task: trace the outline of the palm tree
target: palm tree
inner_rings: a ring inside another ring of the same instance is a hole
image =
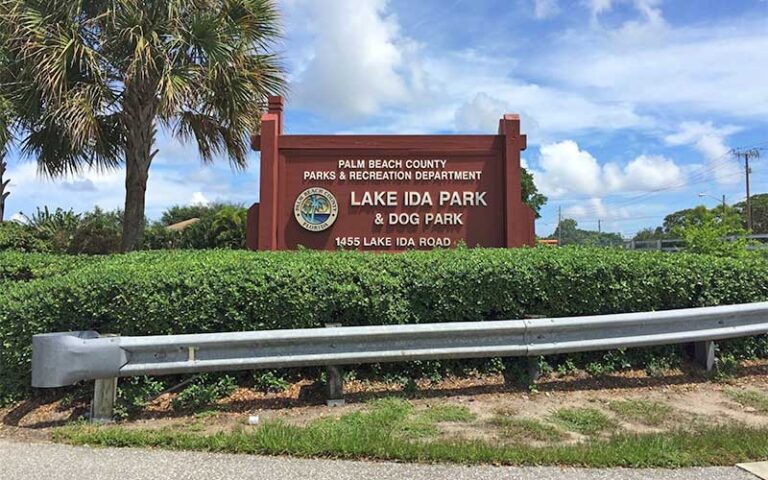
[[[7,163],[5,160],[5,155],[11,139],[12,107],[12,103],[3,96],[3,91],[0,89],[0,224],[4,221],[5,208],[6,200],[11,193],[6,190],[11,180],[3,178],[7,168]],[[0,47],[0,72],[6,64],[8,58],[4,50]],[[3,32],[0,28],[0,45],[3,44],[2,40],[4,37]]]
[[[317,195],[315,195],[311,197],[310,198],[311,214],[310,219],[311,217],[311,222],[314,222],[315,218],[315,214],[319,211],[322,206],[322,203],[320,199]]]
[[[7,52],[7,62],[0,69],[0,96],[12,100],[22,151],[37,159],[39,170],[49,176],[63,176],[87,168],[108,169],[126,166],[126,190],[122,246],[124,252],[139,248],[143,241],[145,196],[150,165],[158,150],[154,149],[158,124],[183,141],[194,139],[204,162],[211,162],[217,155],[226,154],[234,168],[245,167],[249,133],[256,130],[267,96],[284,92],[284,71],[272,50],[279,35],[278,14],[273,0],[0,0],[0,16],[2,20],[1,48]]]

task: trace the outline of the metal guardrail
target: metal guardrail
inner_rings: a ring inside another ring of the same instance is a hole
[[[436,359],[529,356],[695,342],[699,344],[708,369],[714,360],[714,340],[768,333],[768,302],[747,304],[612,315],[499,321],[348,327],[132,337],[102,336],[92,331],[43,334],[33,336],[32,386],[43,388],[66,386],[80,381],[144,375],[162,375],[201,372],[311,366],[337,366],[351,364]]]
[[[624,240],[624,248],[632,250],[656,250],[670,252],[676,252],[684,250],[684,239],[675,239],[636,240]],[[768,234],[753,234],[744,236],[731,236],[723,237],[724,240],[733,241],[742,238],[756,242],[757,243],[746,246],[748,250],[759,250],[768,248]]]

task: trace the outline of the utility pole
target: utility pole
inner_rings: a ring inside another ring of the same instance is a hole
[[[558,215],[557,234],[558,246],[561,246],[561,240],[562,236],[561,233],[562,209],[561,207],[558,207]]]
[[[726,204],[726,196],[724,193],[722,196],[722,197],[723,217],[721,221],[725,221],[727,205]]]
[[[747,229],[751,231],[753,227],[753,223],[752,206],[750,192],[750,172],[751,174],[749,163],[750,158],[759,158],[759,149],[748,149],[746,150],[734,150],[733,153],[737,158],[743,157],[745,166],[746,192]]]
[[[10,179],[3,181],[3,176],[6,172],[7,164],[4,160],[2,152],[0,155],[0,223],[2,223],[4,218],[5,202],[10,193],[5,190],[10,182]]]
[[[601,228],[601,219],[598,219],[598,232],[599,234],[602,233]]]

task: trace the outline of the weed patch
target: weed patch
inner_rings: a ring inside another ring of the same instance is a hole
[[[649,426],[658,426],[669,420],[673,413],[673,408],[667,404],[639,399],[632,400],[623,400],[611,401],[607,407],[624,420],[636,422]]]
[[[768,413],[768,395],[762,392],[747,389],[743,390],[734,389],[726,390],[726,394],[735,401],[746,407],[754,408],[757,411],[761,413]]]
[[[593,408],[563,408],[555,412],[551,418],[566,429],[590,436],[598,435],[607,431],[618,429],[618,424],[601,411]]]
[[[542,442],[556,442],[562,440],[564,436],[563,432],[554,426],[535,419],[527,418],[513,418],[497,415],[490,420],[491,424],[499,428],[503,438],[516,442],[531,440]]]

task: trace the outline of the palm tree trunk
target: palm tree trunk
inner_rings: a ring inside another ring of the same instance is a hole
[[[145,224],[145,197],[150,165],[155,154],[152,150],[155,139],[155,128],[154,124],[155,114],[154,101],[149,97],[150,101],[142,101],[141,96],[127,96],[123,111],[126,128],[125,160],[126,168],[126,180],[125,184],[126,192],[123,225],[122,248],[124,252],[142,249]]]

